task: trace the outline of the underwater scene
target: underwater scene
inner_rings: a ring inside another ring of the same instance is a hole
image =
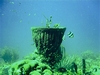
[[[100,75],[100,0],[0,0],[0,75]]]

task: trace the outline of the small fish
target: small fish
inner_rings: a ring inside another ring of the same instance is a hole
[[[17,11],[15,10],[13,10],[11,11],[17,13]]]
[[[70,38],[73,38],[74,36],[74,34],[70,31],[68,34],[69,39]]]
[[[36,16],[36,14],[33,15]]]
[[[9,2],[12,4],[14,4],[14,2]]]
[[[21,2],[18,3],[21,4]]]
[[[3,16],[4,16],[4,14],[0,14]]]
[[[20,21],[21,24],[22,20],[22,18]]]
[[[28,14],[29,17],[31,14]]]

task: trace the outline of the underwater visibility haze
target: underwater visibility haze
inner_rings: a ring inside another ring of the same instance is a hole
[[[87,50],[91,50],[95,52],[99,52],[100,48],[100,1],[98,0],[91,0],[93,1],[87,0],[75,0],[77,1],[70,0],[72,1],[66,0],[61,0],[56,1],[54,0],[38,0],[40,1],[32,0],[0,0],[0,48],[3,48],[4,46],[8,46],[16,48],[18,48],[19,52],[23,55],[33,51],[35,47],[32,45],[33,43],[31,32],[31,27],[45,27],[46,23],[46,19],[47,17],[49,19],[51,15],[52,17],[52,23],[50,27],[53,27],[56,23],[60,24],[61,27],[66,27],[67,29],[65,35],[65,39],[63,42],[64,46],[66,47],[66,51],[67,51],[70,53],[76,53]],[[71,39],[67,36],[70,31],[74,33],[74,38]],[[44,14],[46,17],[45,19]]]
[[[0,0],[0,52],[1,50],[0,56],[0,60],[5,59],[4,60],[3,62],[6,61],[10,61],[10,63],[15,62],[18,58],[23,59],[25,56],[30,54],[35,51],[36,48],[35,43],[33,40],[33,38],[32,27],[40,28],[46,28],[47,24],[49,23],[48,27],[53,28],[65,27],[66,29],[64,36],[61,34],[59,37],[62,35],[63,37],[62,45],[65,49],[66,54],[71,55],[81,55],[86,51],[91,51],[90,53],[91,57],[93,58],[91,54],[93,54],[91,52],[98,54],[100,54],[100,0]],[[49,73],[51,75],[51,69],[52,63],[48,63],[50,64],[50,66],[46,65],[46,68],[50,70]],[[64,69],[64,72],[66,72],[66,71],[64,68],[61,68],[60,69],[57,63],[56,65],[58,69],[58,70],[62,72],[62,69]],[[73,63],[75,71],[72,70],[71,72],[73,72],[77,73],[76,68],[76,63]],[[6,60],[6,55],[8,55],[12,56],[12,59],[8,58],[7,59],[9,60]],[[85,59],[82,59],[83,65],[85,64]],[[18,55],[16,51],[15,52],[12,50],[16,50],[18,51]],[[55,60],[56,62],[53,62],[53,64],[59,61],[57,60]],[[45,62],[47,62],[52,60],[54,59],[49,60],[47,57],[48,61]],[[11,52],[9,52],[9,51],[11,47]],[[83,73],[87,74],[86,73],[85,70]],[[79,73],[75,75],[81,75]],[[84,58],[88,57],[89,56],[85,56]],[[28,65],[30,60],[28,60]],[[33,62],[37,63],[37,61],[35,61]],[[84,68],[86,66],[83,66],[83,70]],[[34,74],[33,75],[35,74],[31,73],[30,74],[30,75]],[[34,32],[34,28],[33,28],[33,32]],[[97,75],[95,74],[93,73],[93,75]],[[42,55],[44,54],[42,53],[41,53]],[[69,68],[68,65],[67,68]],[[20,62],[21,63],[24,61]],[[39,65],[41,64],[40,62]],[[99,67],[100,69],[100,64]],[[69,74],[70,75],[71,75],[71,73]],[[39,75],[41,74],[36,74]],[[3,53],[2,51],[3,49]],[[8,54],[7,52],[8,50]],[[4,55],[5,52],[5,56]],[[69,73],[69,71],[67,71],[68,72]],[[28,74],[25,75],[28,75],[29,73]]]

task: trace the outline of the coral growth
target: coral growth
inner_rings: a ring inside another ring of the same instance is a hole
[[[96,54],[89,50],[86,51],[81,54],[82,58],[87,59],[94,59],[94,61],[97,56],[98,58],[98,54]]]
[[[11,67],[9,71],[9,75],[20,75],[18,74],[23,75],[23,74],[26,75],[41,75],[41,74],[45,75],[49,72],[50,73],[52,73],[51,70],[50,66],[45,63],[43,63],[40,61],[38,61],[38,58],[33,59],[35,60],[29,59],[24,59],[15,63],[11,65]],[[38,55],[38,57],[39,57],[39,56]]]
[[[10,67],[10,63],[11,64],[16,61],[17,61],[19,57],[18,53],[15,49],[7,47],[3,47],[5,48],[0,49],[0,75],[8,75],[8,71]]]
[[[99,57],[95,57],[97,55],[93,53],[94,57],[91,58],[89,56],[89,59],[82,59],[83,56],[73,55],[75,56],[66,55],[65,58],[64,56],[62,60],[54,65],[54,67],[53,67],[48,64],[42,61],[45,61],[45,58],[44,58],[38,54],[37,54],[36,50],[35,52],[26,57],[22,60],[16,62],[12,64],[5,64],[1,67],[0,68],[0,75],[8,75],[8,68],[9,70],[9,75],[20,75],[18,74],[23,75],[100,75],[100,55],[97,56]],[[88,57],[90,54],[91,53],[87,53]],[[95,58],[95,60],[93,59]]]
[[[10,67],[10,65],[5,63],[6,64],[1,64],[4,66],[0,66],[0,75],[9,75],[8,71]]]
[[[26,57],[22,60],[16,62],[12,64],[8,64],[10,65],[6,68],[2,69],[4,67],[0,67],[2,70],[0,73],[1,75],[4,74],[8,75],[8,71],[7,71],[9,68],[9,75],[100,75],[100,55],[97,55],[90,51],[91,52],[86,52],[81,55],[82,56],[77,55],[73,56],[70,56],[66,54],[65,49],[62,45],[61,47],[62,38],[64,34],[64,32],[66,28],[65,27],[63,31],[62,28],[35,28],[32,29],[33,33],[33,38],[35,42],[37,49],[35,52]],[[9,48],[5,48],[1,50],[1,52],[0,56],[4,62],[9,62],[11,63],[15,61],[18,57],[18,56],[14,50]]]
[[[2,59],[7,63],[11,63],[16,61],[19,57],[18,53],[15,49],[7,47],[4,47],[4,48],[0,50],[0,58]]]

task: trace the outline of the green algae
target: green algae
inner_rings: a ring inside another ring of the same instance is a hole
[[[37,49],[31,54],[27,56],[22,60],[15,62],[16,63],[10,62],[11,63],[5,62],[6,61],[8,60],[6,60],[2,57],[2,55],[0,55],[4,61],[1,61],[6,63],[3,64],[3,65],[4,66],[0,65],[0,75],[100,75],[100,55],[96,54],[92,53],[94,52],[89,51],[85,52],[81,55],[75,55],[71,56],[65,53],[65,48],[61,45],[62,39],[62,38],[64,34],[64,32],[61,32],[58,34],[57,31],[58,33],[60,28],[56,27],[55,28],[32,28],[32,31],[36,33],[33,33],[32,35],[33,39],[35,42]],[[61,37],[60,35],[60,39],[58,38],[54,39],[55,37],[59,36],[60,33]],[[51,42],[55,40],[56,40],[54,45],[54,42]],[[9,54],[9,53],[4,54],[3,52],[3,55]],[[54,32],[53,34],[52,29],[54,30]],[[57,30],[55,33],[55,29],[57,29]],[[50,36],[51,38],[47,37]],[[11,56],[11,52],[10,55],[8,56]],[[10,61],[12,60],[11,58]],[[56,34],[57,36],[55,36]]]
[[[88,52],[84,53],[80,56],[77,55],[71,56],[65,53],[65,49],[61,44],[64,33],[64,32],[66,28],[32,28],[32,36],[36,46],[37,50],[29,56],[21,61],[15,62],[17,63],[12,64],[9,70],[9,75],[19,75],[17,74],[24,75],[37,75],[35,74],[40,75],[95,75],[99,74],[99,69],[100,65],[99,64],[99,59],[98,62],[96,62],[94,61],[98,61],[97,60],[97,56],[91,52]],[[95,68],[95,65],[99,65],[97,66]],[[98,57],[100,57],[99,55]]]
[[[83,64],[82,66],[82,59],[83,55],[82,56],[74,55],[75,56],[66,55],[66,59],[64,59],[55,65],[56,66],[52,68],[52,67],[45,63],[41,63],[43,62],[38,60],[40,59],[36,58],[41,56],[37,55],[38,56],[34,59],[33,59],[32,58],[29,54],[29,56],[26,60],[26,58],[24,59],[11,64],[7,63],[3,63],[5,64],[0,65],[0,75],[9,75],[13,75],[11,74],[10,73],[12,73],[13,70],[15,70],[14,73],[14,75],[18,75],[20,71],[20,68],[24,67],[23,72],[25,75],[27,75],[24,73],[29,72],[29,75],[37,75],[35,74],[40,75],[46,75],[44,74],[51,75],[74,75],[72,74],[77,75],[83,75],[82,68]],[[86,59],[85,58],[86,62],[86,70],[85,75],[99,75],[100,73],[100,55],[95,54],[93,53],[94,56],[92,60],[92,58]],[[70,63],[75,62],[78,68],[77,70],[77,74],[76,72],[71,70],[72,68],[71,69],[72,64]],[[59,70],[59,68],[64,68],[67,70],[65,71]],[[90,56],[90,53],[86,53],[86,55]],[[31,65],[31,69],[29,70],[29,68]],[[24,71],[27,70],[28,70],[30,71]],[[85,54],[83,52],[84,56]],[[33,56],[33,58],[34,58],[34,54]],[[8,70],[9,72],[9,74],[8,74]],[[99,57],[94,57],[97,56]],[[35,53],[31,53],[33,54]]]

